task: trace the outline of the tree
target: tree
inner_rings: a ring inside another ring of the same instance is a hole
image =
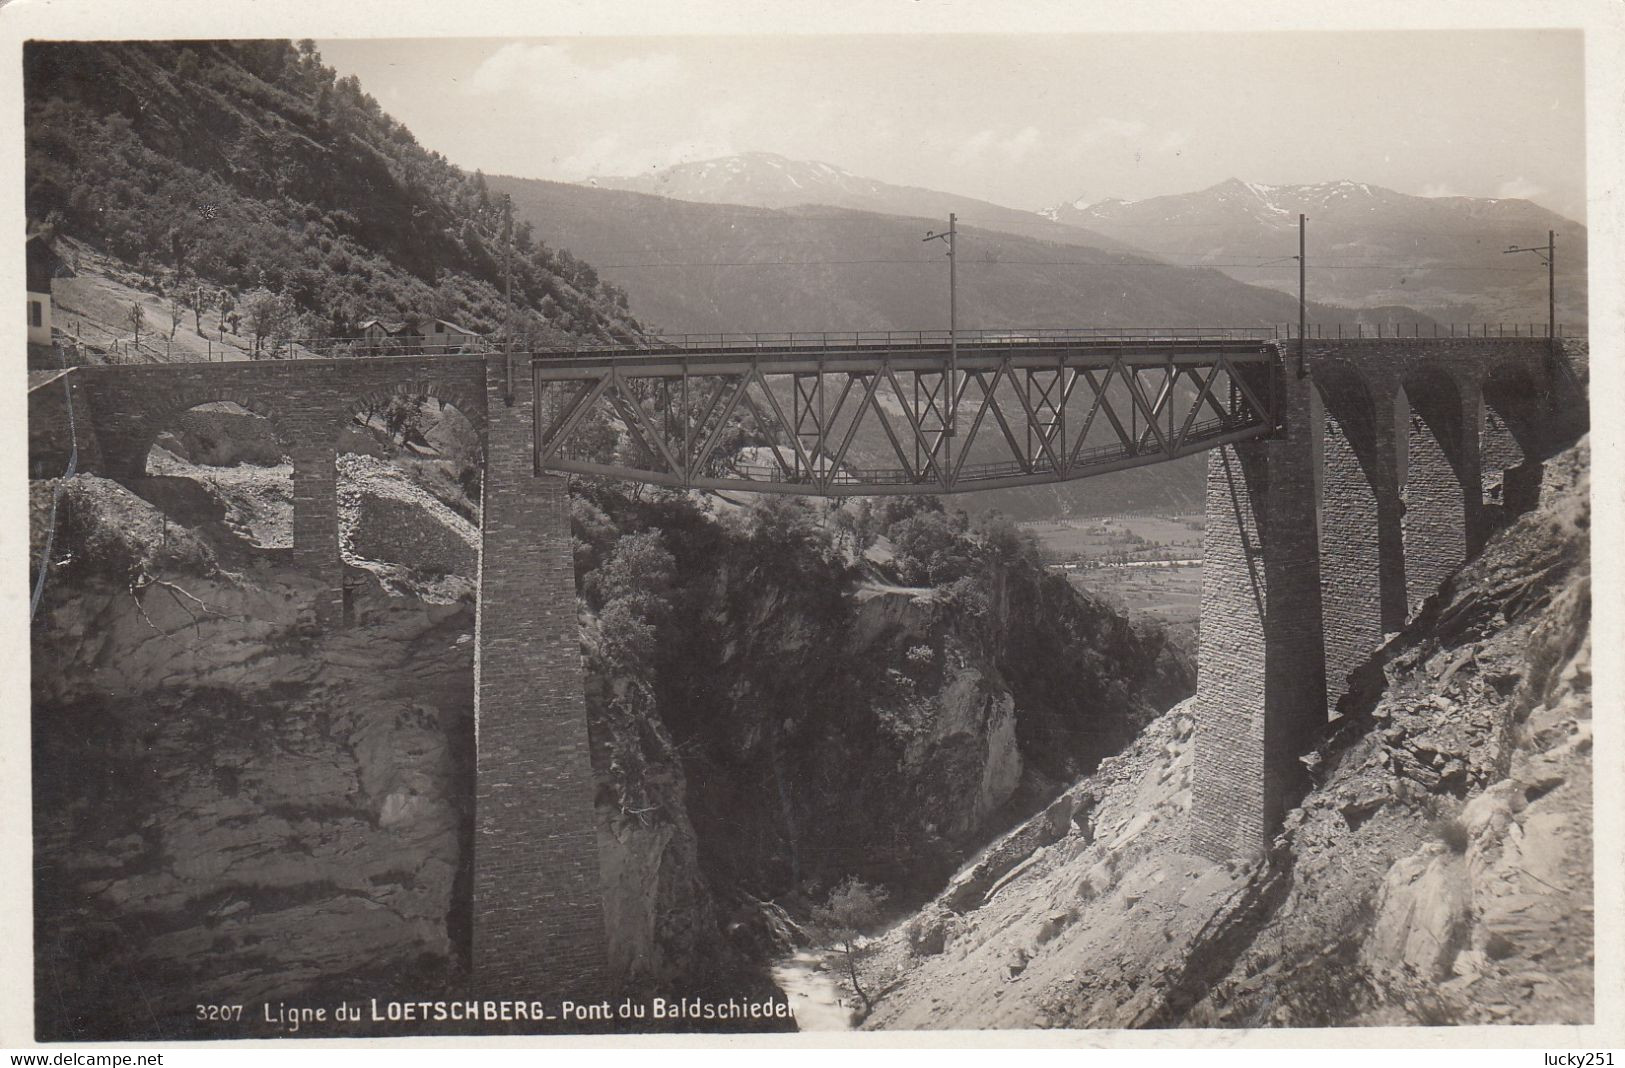
[[[674,582],[675,560],[665,547],[660,529],[652,529],[640,533],[624,535],[617,540],[613,550],[603,565],[590,576],[590,587],[598,593],[605,604],[615,601],[626,602],[635,609],[638,617],[656,623],[667,607],[666,596]]]
[[[394,394],[383,414],[386,431],[403,446],[410,444],[426,444],[424,437],[425,422],[422,406],[426,398],[422,395]]]
[[[140,329],[144,323],[144,312],[138,303],[132,301],[126,310],[125,319],[132,329],[135,342],[139,344]]]
[[[168,338],[172,341],[181,321],[183,320],[185,309],[182,302],[182,291],[178,288],[172,290],[169,297],[169,310],[171,321],[171,326]]]
[[[927,510],[915,513],[891,525],[887,534],[893,545],[895,566],[902,582],[915,585],[949,583],[970,573],[976,566],[976,547],[966,536],[969,518],[961,511],[948,512]]]
[[[246,321],[254,337],[254,351],[257,356],[260,352],[263,340],[268,337],[281,337],[289,327],[287,321],[290,317],[281,298],[262,287],[249,294],[245,300]]]
[[[224,341],[225,332],[229,322],[233,335],[237,333],[240,317],[234,314],[235,301],[230,291],[226,289],[221,289],[218,295],[218,305],[220,312],[220,339]]]
[[[193,313],[195,332],[200,336],[204,336],[201,324],[201,313],[210,303],[210,297],[201,283],[187,284],[182,290],[180,294],[183,305]]]
[[[874,945],[864,939],[864,935],[878,926],[881,920],[881,909],[889,895],[885,888],[870,885],[853,876],[835,886],[825,904],[815,907],[811,912],[810,925],[815,938],[830,945],[830,952],[840,958],[854,991],[863,1002],[865,1016],[872,1010],[873,1000],[862,984],[860,964],[874,949]]]

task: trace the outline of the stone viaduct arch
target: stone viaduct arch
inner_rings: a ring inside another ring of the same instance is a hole
[[[1513,470],[1528,469],[1582,433],[1587,423],[1583,342],[1564,341],[1561,356],[1540,339],[1409,339],[1307,341],[1301,378],[1296,375],[1297,342],[1279,342],[1278,432],[1269,439],[1227,445],[1209,452],[1192,835],[1192,850],[1216,859],[1264,849],[1303,778],[1296,758],[1313,743],[1346,687],[1348,673],[1366,660],[1387,634],[1400,629],[1449,573],[1479,550],[1488,534],[1482,483],[1486,452],[1498,458],[1517,452]],[[1526,478],[1517,507],[1533,506],[1539,473]]]
[[[1296,342],[1277,343],[1272,384],[1254,378],[1248,388],[1273,394],[1277,431],[1209,450],[1191,850],[1216,860],[1265,849],[1301,782],[1300,756],[1319,736],[1348,676],[1452,568],[1476,551],[1485,535],[1482,469],[1528,469],[1585,428],[1584,346],[1565,341],[1562,357],[1538,339],[1407,339],[1307,341],[1300,372]],[[606,947],[565,480],[536,469],[537,407],[533,375],[505,375],[501,356],[459,356],[81,368],[60,394],[48,386],[30,394],[30,448],[65,453],[66,419],[51,406],[74,397],[81,467],[118,477],[137,474],[161,422],[198,403],[226,399],[271,418],[288,443],[295,470],[295,559],[317,579],[316,620],[334,619],[341,576],[334,467],[339,432],[360,405],[399,393],[429,393],[456,405],[485,436],[485,460],[476,623],[476,770],[473,947],[476,987],[497,996],[589,996],[605,982]]]
[[[1333,358],[1316,367],[1314,376],[1322,414],[1319,436],[1318,520],[1328,708],[1335,708],[1350,675],[1381,642],[1384,634],[1402,629],[1406,616],[1400,473],[1393,397],[1379,385],[1374,389],[1356,364]]]
[[[396,393],[423,393],[452,402],[483,433],[485,421],[485,357],[455,356],[204,364],[149,365],[81,370],[81,387],[93,411],[99,463],[112,478],[136,478],[143,475],[148,450],[159,432],[183,412],[202,403],[229,401],[269,419],[293,463],[293,546],[296,565],[316,580],[319,591],[310,609],[318,622],[332,621],[339,609],[343,574],[337,539],[336,457],[339,434],[365,399],[385,400]]]
[[[267,420],[278,443],[285,448],[292,448],[296,439],[290,429],[287,417],[270,398],[252,392],[189,390],[165,399],[165,403],[154,406],[126,445],[121,443],[111,452],[121,466],[127,464],[129,477],[138,477],[144,473],[149,451],[161,431],[172,426],[188,411],[203,404],[230,402]]]
[[[1482,417],[1477,377],[1473,370],[1429,364],[1407,366],[1400,384],[1407,442],[1403,463],[1404,534],[1408,603],[1413,609],[1429,596],[1443,578],[1479,548],[1481,496],[1479,429]]]

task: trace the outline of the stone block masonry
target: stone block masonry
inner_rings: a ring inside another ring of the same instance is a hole
[[[1404,561],[1395,417],[1389,397],[1372,395],[1355,381],[1330,390],[1334,401],[1326,407],[1321,434],[1320,497],[1321,583],[1329,713],[1346,691],[1348,678],[1382,642],[1384,634],[1401,629],[1406,619]]]
[[[1198,679],[1198,714],[1192,806],[1192,850],[1216,860],[1262,851],[1279,822],[1293,778],[1295,759],[1325,716],[1325,665],[1322,633],[1310,381],[1285,375],[1277,400],[1288,414],[1278,437],[1224,447],[1209,453]]]
[[[534,399],[530,375],[517,374],[512,407],[504,402],[501,357],[494,357],[488,380],[489,435],[484,483],[477,630],[473,967],[477,988],[494,996],[516,993],[586,999],[601,991],[606,980],[607,955],[571,539],[568,491],[562,478],[540,477],[533,469]]]

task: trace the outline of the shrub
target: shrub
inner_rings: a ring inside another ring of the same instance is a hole
[[[1450,818],[1432,820],[1426,827],[1427,836],[1442,843],[1454,853],[1464,854],[1470,845],[1470,835],[1467,828],[1459,819]]]

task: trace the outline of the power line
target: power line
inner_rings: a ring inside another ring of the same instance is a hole
[[[864,259],[772,260],[742,261],[677,261],[602,263],[594,264],[595,269],[769,267],[848,266],[852,265],[927,266],[941,267],[938,260],[869,258]],[[1068,266],[1118,269],[1191,270],[1225,268],[1242,268],[1262,270],[1296,270],[1296,264],[1221,262],[1192,263],[1116,262],[989,258],[968,261],[978,267],[1001,266]],[[1494,267],[1454,264],[1341,264],[1316,262],[1315,269],[1342,270],[1460,271],[1530,274],[1537,268]]]

